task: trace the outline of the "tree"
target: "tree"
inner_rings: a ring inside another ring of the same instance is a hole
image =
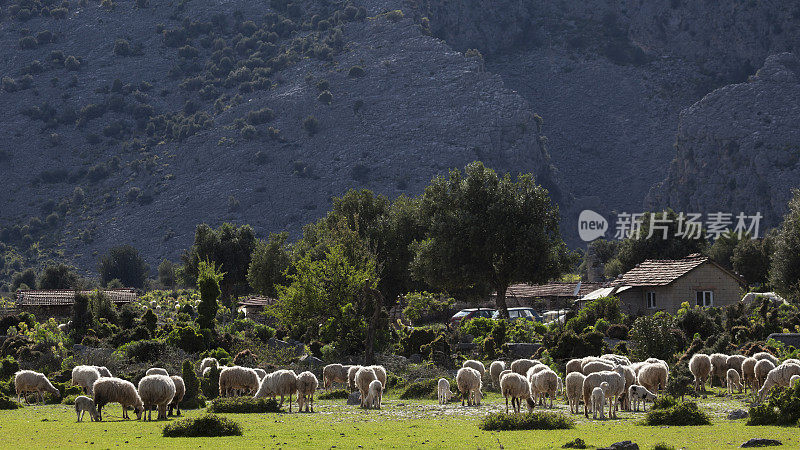
[[[43,270],[39,277],[38,284],[38,289],[73,289],[79,287],[80,282],[80,278],[73,267],[60,263],[61,264],[49,265]]]
[[[421,199],[421,216],[428,227],[424,239],[414,242],[413,274],[430,284],[447,291],[470,289],[477,292],[496,291],[496,303],[503,317],[508,317],[505,299],[508,286],[517,282],[543,283],[563,274],[575,258],[569,253],[559,233],[559,209],[551,204],[547,190],[536,184],[530,175],[519,175],[515,181],[508,174],[501,177],[478,161],[467,166],[464,172],[452,169],[449,179],[439,176],[426,189]]]
[[[252,255],[247,277],[250,286],[254,292],[270,297],[277,297],[277,291],[276,286],[286,284],[287,278],[285,273],[291,263],[291,259],[287,245],[288,233],[284,232],[276,234],[270,234],[268,241],[258,240]]]
[[[150,336],[151,337],[155,337],[155,334],[157,326],[157,316],[149,307],[142,317],[142,322],[144,326],[147,330]]]
[[[72,314],[72,318],[73,338],[74,342],[80,342],[91,325],[92,319],[89,303],[90,303],[89,296],[83,293],[77,292],[75,296]]]
[[[743,239],[739,239],[738,233],[730,231],[719,236],[710,247],[709,252],[709,257],[726,268],[731,269],[733,266],[732,260],[735,249],[742,241],[749,240],[749,237],[743,235]]]
[[[175,264],[170,261],[165,259],[159,264],[158,269],[158,275],[159,283],[164,287],[170,289],[174,288],[176,284],[177,273],[176,272]]]
[[[102,257],[99,264],[99,272],[104,285],[114,279],[119,279],[125,286],[137,288],[142,288],[146,280],[149,268],[145,261],[134,247],[127,245],[122,245],[110,249],[108,254]]]
[[[194,245],[181,256],[184,263],[184,280],[187,285],[191,285],[198,279],[200,262],[206,260],[225,270],[225,274],[220,284],[224,300],[229,300],[234,296],[249,292],[249,286],[247,276],[252,254],[256,243],[254,231],[249,225],[236,226],[230,223],[226,223],[214,230],[207,224],[198,225],[195,232]]]
[[[768,237],[763,239],[744,239],[738,243],[734,250],[731,260],[734,271],[740,274],[750,285],[757,284],[762,284],[767,283],[770,264],[771,246],[771,241]]]
[[[36,285],[36,273],[32,268],[28,268],[23,271],[15,273],[12,277],[11,291],[15,291],[21,288],[26,289],[34,288]]]
[[[184,381],[185,389],[184,400],[180,403],[189,404],[196,404],[196,398],[200,392],[200,382],[194,370],[194,366],[190,360],[185,360],[182,365],[182,377]]]
[[[795,301],[800,300],[800,189],[793,189],[793,196],[788,205],[788,210],[775,238],[770,269],[770,281],[774,289],[782,295]]]
[[[636,319],[631,327],[628,340],[630,344],[631,354],[639,360],[644,360],[647,358],[654,357],[668,361],[672,360],[675,352],[679,350],[678,345],[678,341],[674,334],[675,321],[674,317],[665,312],[661,311],[655,314],[642,316]]]
[[[198,317],[197,322],[201,329],[214,329],[214,321],[218,308],[217,300],[220,297],[221,291],[219,283],[223,279],[225,274],[220,272],[214,263],[203,259],[198,266],[198,271],[197,286],[200,293],[201,300],[198,306]]]

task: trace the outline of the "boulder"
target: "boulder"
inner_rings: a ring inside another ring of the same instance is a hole
[[[743,448],[756,447],[775,446],[779,446],[782,445],[782,442],[774,439],[758,438],[752,438],[744,443],[739,447]]]
[[[630,441],[620,441],[622,442],[617,442],[607,447],[598,450],[639,450],[639,445]]]
[[[300,366],[306,366],[313,369],[320,368],[326,364],[322,360],[316,357],[306,354],[299,358],[298,362]]]
[[[730,420],[735,420],[747,418],[749,415],[748,411],[747,411],[743,409],[737,409],[730,411],[726,417]]]

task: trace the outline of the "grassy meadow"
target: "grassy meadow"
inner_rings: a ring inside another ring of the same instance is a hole
[[[725,416],[731,409],[747,407],[744,396],[724,397],[713,395],[699,401],[701,408],[712,416],[714,425],[694,427],[652,427],[637,425],[644,413],[620,412],[617,420],[592,421],[576,415],[577,425],[574,430],[485,432],[478,428],[479,419],[488,412],[505,410],[504,400],[497,393],[487,393],[482,407],[468,408],[454,402],[444,407],[428,400],[398,400],[392,392],[386,394],[382,411],[364,411],[355,406],[347,406],[344,400],[317,400],[317,412],[308,414],[224,414],[242,425],[245,434],[240,437],[210,438],[163,438],[160,433],[166,422],[143,422],[122,420],[120,407],[116,403],[106,407],[106,421],[98,423],[89,422],[77,423],[73,407],[63,405],[33,406],[11,411],[0,411],[0,430],[3,447],[12,448],[117,448],[121,447],[144,448],[184,447],[205,448],[503,448],[558,448],[577,437],[583,439],[588,446],[600,447],[624,440],[633,440],[642,448],[652,448],[659,443],[666,443],[675,447],[700,449],[737,447],[750,438],[763,437],[781,440],[786,447],[800,448],[800,433],[797,428],[767,427],[747,427],[744,420],[728,421]],[[184,417],[192,417],[203,413],[197,409],[184,412]],[[562,400],[555,405],[556,411],[569,412]]]

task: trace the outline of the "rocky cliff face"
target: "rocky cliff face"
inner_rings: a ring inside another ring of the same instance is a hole
[[[676,146],[677,154],[671,165],[666,179],[652,189],[648,201],[655,206],[670,206],[686,211],[711,212],[762,212],[768,225],[776,225],[785,212],[791,188],[800,186],[800,61],[794,54],[784,53],[768,57],[765,63],[748,82],[726,86],[712,92],[682,112],[678,126]]]

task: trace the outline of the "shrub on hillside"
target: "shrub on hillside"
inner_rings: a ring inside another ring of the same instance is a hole
[[[680,426],[711,425],[710,419],[706,413],[700,410],[695,402],[681,402],[666,408],[654,408],[649,411],[643,423],[644,425],[655,426],[665,425]]]
[[[171,423],[164,427],[162,435],[165,437],[208,437],[231,436],[240,436],[243,434],[241,426],[230,419],[212,414],[207,414],[199,417],[183,419]]]
[[[359,66],[352,66],[348,72],[348,76],[352,78],[360,78],[365,76],[365,71],[363,67]]]
[[[572,429],[575,425],[575,421],[571,418],[563,414],[546,412],[530,412],[528,413],[518,414],[492,413],[484,417],[479,424],[479,428],[485,431],[533,430],[545,430]]]
[[[303,120],[302,125],[303,129],[307,132],[309,136],[312,136],[318,132],[320,127],[319,122],[314,116],[309,116]]]
[[[159,358],[159,356],[165,352],[166,348],[165,344],[162,342],[154,340],[141,340],[125,344],[116,351],[135,361],[142,362],[152,362]]]
[[[429,400],[437,399],[438,379],[428,379],[424,380],[416,381],[407,385],[405,389],[400,394],[399,398],[404,400],[413,399],[431,399]],[[451,388],[455,386],[455,381],[451,379],[450,381]]]
[[[20,406],[16,401],[12,400],[8,397],[3,395],[4,396],[0,396],[0,410],[13,410],[19,408]]]
[[[213,401],[208,407],[209,413],[241,413],[245,414],[258,413],[277,413],[282,411],[278,403],[275,399],[244,397],[230,397],[228,398],[220,398]]]

